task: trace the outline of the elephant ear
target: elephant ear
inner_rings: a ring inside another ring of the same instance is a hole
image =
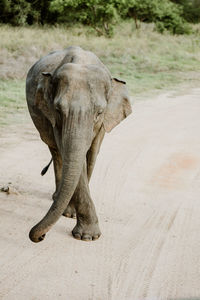
[[[42,112],[45,116],[51,123],[54,128],[55,124],[55,119],[52,112],[50,108],[51,94],[51,73],[47,72],[43,72],[42,74],[43,76],[39,82],[36,92],[35,99],[35,104],[38,109],[42,111]]]
[[[113,78],[112,81],[112,86],[111,90],[108,95],[108,102],[107,107],[105,112],[103,124],[106,132],[109,132],[116,126],[132,112],[132,110],[128,93],[125,82],[115,78]]]

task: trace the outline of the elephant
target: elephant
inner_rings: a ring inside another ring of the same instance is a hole
[[[124,81],[112,77],[108,69],[95,54],[76,46],[72,46],[65,49],[52,52],[39,60],[32,66],[28,72],[26,80],[26,96],[29,113],[35,126],[38,131],[43,142],[46,143],[50,151],[54,168],[56,189],[53,195],[53,202],[45,216],[30,231],[29,236],[30,240],[36,243],[44,240],[46,234],[62,215],[69,217],[76,217],[77,222],[72,232],[74,238],[86,241],[96,240],[100,237],[101,233],[99,228],[98,219],[93,202],[91,198],[89,187],[89,182],[102,141],[106,132],[109,132],[132,112],[129,95]]]

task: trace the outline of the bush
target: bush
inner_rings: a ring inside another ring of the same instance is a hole
[[[30,3],[24,0],[15,0],[11,1],[5,0],[0,0],[0,12],[1,22],[5,23],[9,23],[16,26],[25,25],[26,23],[28,13],[31,12],[31,8]]]
[[[126,0],[120,5],[122,13],[122,17],[130,18],[131,16],[134,20],[137,28],[139,27],[139,21],[146,22],[151,22],[155,23],[158,31],[162,33],[167,30],[174,34],[180,34],[189,33],[190,31],[189,25],[185,21],[182,16],[183,10],[181,6],[166,0],[150,0],[152,1],[146,0],[141,1],[139,0]]]
[[[159,32],[164,32],[162,31],[167,30],[174,34],[186,34],[190,33],[191,29],[190,27],[181,16],[183,12],[183,8],[178,5],[174,5],[173,3],[167,2],[163,2],[161,7],[160,8],[159,12],[155,18],[155,23],[157,28]]]
[[[35,24],[39,24],[52,23],[52,21],[55,21],[55,15],[50,12],[49,8],[51,0],[34,0],[36,1],[28,0],[0,0],[0,19],[2,23],[8,23],[15,26],[22,26],[28,24],[30,25]]]
[[[104,35],[111,36],[113,33],[113,26],[116,22],[118,18],[118,15],[114,0],[53,0],[51,3],[51,12],[55,12],[59,15],[58,22],[66,22],[73,23],[77,21],[90,26],[96,30],[99,35],[106,34]]]
[[[190,29],[184,18],[191,22],[196,13],[196,16],[194,20],[198,20],[200,11],[200,0],[126,0],[33,0],[0,0],[0,18],[2,23],[9,23],[13,25],[38,24],[42,25],[47,24],[64,23],[73,24],[77,22],[88,25],[101,35],[112,36],[113,32],[113,26],[122,18],[128,19],[132,18],[135,22],[136,28],[140,28],[140,22],[148,22],[155,23],[158,31],[161,32],[167,30],[174,34],[190,33]]]

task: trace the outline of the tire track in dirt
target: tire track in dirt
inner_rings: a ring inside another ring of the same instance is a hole
[[[174,215],[170,216],[161,215],[154,213],[144,224],[138,231],[137,233],[134,233],[134,239],[123,249],[121,257],[123,257],[120,262],[116,274],[120,274],[114,279],[113,294],[112,299],[119,299],[125,296],[124,300],[125,299],[146,299],[147,294],[156,265],[166,239],[169,229],[169,225],[172,224],[172,219],[174,219],[176,215],[177,211],[175,211]],[[143,256],[141,256],[141,260],[142,260],[138,266],[135,260],[137,258],[136,253],[137,247],[141,247],[142,244],[147,253]],[[149,235],[152,229],[154,228],[156,232],[152,237],[151,242],[149,242]],[[132,274],[135,276],[131,277],[131,272],[132,268],[135,268],[135,271],[140,269],[139,274]],[[124,280],[121,279],[123,273]],[[147,240],[149,244],[147,248]]]

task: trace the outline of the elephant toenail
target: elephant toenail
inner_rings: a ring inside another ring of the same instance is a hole
[[[79,239],[77,240],[81,240],[81,235],[78,233],[73,233],[74,238]]]
[[[87,241],[91,241],[92,239],[92,237],[88,235],[84,235],[83,237],[82,235],[82,240]]]

